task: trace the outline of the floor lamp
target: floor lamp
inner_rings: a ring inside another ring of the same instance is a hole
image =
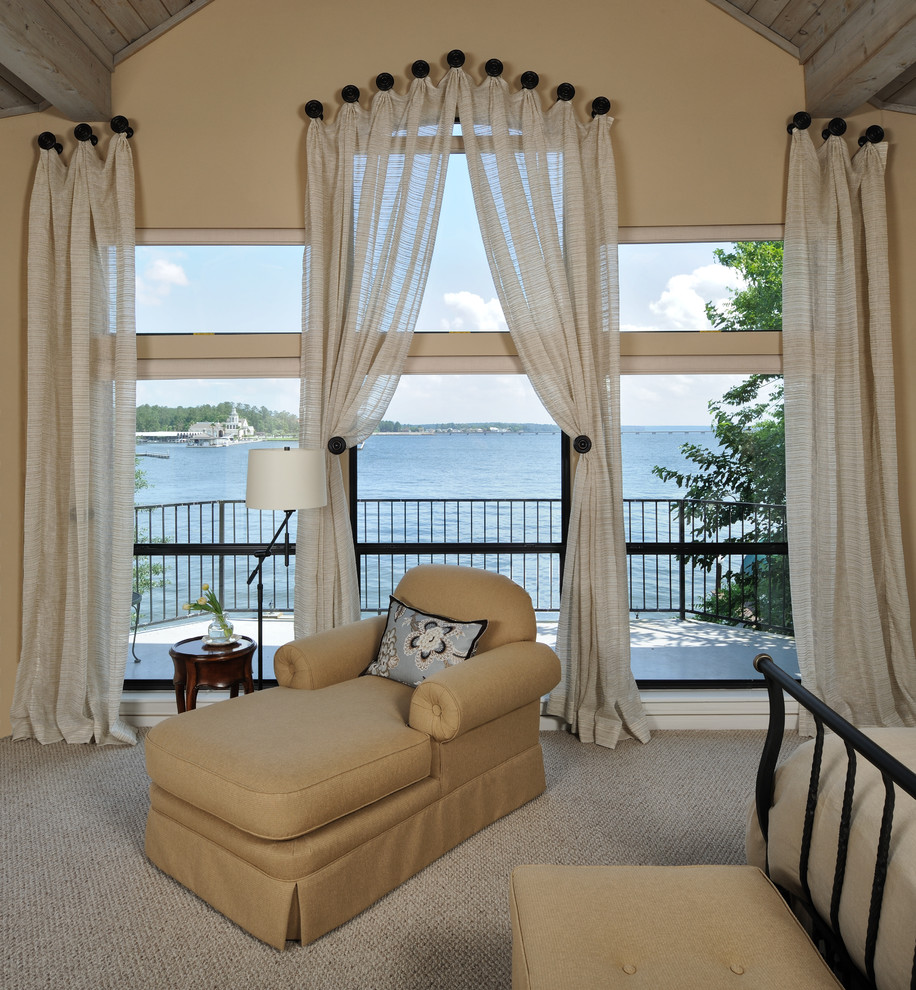
[[[285,511],[284,518],[271,540],[263,549],[253,552],[258,561],[247,580],[248,586],[257,577],[258,690],[263,684],[263,563],[270,556],[280,536],[285,533],[283,553],[285,566],[289,567],[289,519],[296,509],[325,506],[327,501],[325,461],[325,451],[286,447],[274,448],[249,451],[246,494],[246,504],[249,509]]]

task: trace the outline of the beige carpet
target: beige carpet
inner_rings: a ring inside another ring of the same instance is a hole
[[[308,947],[292,944],[281,954],[254,939],[148,863],[142,853],[147,797],[143,748],[106,748],[0,740],[0,939],[0,985],[7,990],[122,990],[129,987],[222,990],[454,990],[511,987],[511,933],[507,901],[509,873],[515,865],[528,862],[669,864],[743,862],[745,816],[763,740],[763,732],[658,732],[647,745],[625,740],[613,751],[582,744],[566,733],[542,733],[549,782],[546,794],[462,844],[355,919]]]

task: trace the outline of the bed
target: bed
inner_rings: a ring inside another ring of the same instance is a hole
[[[785,673],[767,654],[760,654],[753,664],[765,676],[770,702],[770,723],[758,772],[755,801],[749,811],[747,834],[747,862],[764,870],[796,912],[845,987],[891,990],[916,986],[916,773],[916,729],[896,728],[858,730]],[[785,694],[793,698],[813,715],[816,733],[780,762],[785,726]]]

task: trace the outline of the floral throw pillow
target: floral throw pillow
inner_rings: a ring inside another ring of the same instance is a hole
[[[376,660],[368,668],[366,674],[386,677],[415,687],[433,673],[461,662],[474,654],[479,640],[487,626],[487,620],[462,621],[421,612],[391,596],[387,624]]]

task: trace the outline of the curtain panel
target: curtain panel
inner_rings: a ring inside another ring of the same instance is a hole
[[[886,143],[865,143],[851,160],[844,139],[832,135],[816,150],[807,131],[795,128],[791,139],[785,232],[783,323],[788,527],[793,613],[802,682],[846,718],[860,726],[916,725],[916,676],[899,514],[885,191]],[[811,733],[810,720],[800,728]]]
[[[545,113],[535,92],[526,88],[512,94],[502,78],[490,77],[477,87],[462,75],[458,105],[477,213],[494,281],[521,362],[541,402],[566,434],[589,439],[591,448],[581,451],[576,465],[556,649],[563,665],[563,680],[548,700],[547,713],[563,717],[582,740],[613,748],[622,733],[647,741],[649,730],[630,665],[628,598],[621,470],[616,175],[610,134],[612,118],[599,114],[583,126],[569,101],[559,100]]]
[[[28,242],[28,343],[27,442],[24,533],[22,647],[11,714],[14,737],[56,742],[135,743],[135,731],[118,717],[130,628],[133,539],[136,352],[134,302],[134,178],[132,156],[126,134],[112,138],[104,162],[87,140],[78,144],[68,168],[54,150],[41,150],[30,203]]]
[[[334,125],[313,119],[307,137],[306,246],[303,263],[303,344],[300,443],[316,449],[338,435],[351,447],[369,435],[383,416],[404,365],[428,273],[456,113],[460,118],[477,212],[496,289],[525,370],[542,402],[564,432],[591,440],[590,450],[578,457],[557,642],[565,675],[547,710],[566,719],[582,739],[612,747],[623,732],[644,740],[650,735],[630,668],[628,605],[620,453],[616,178],[610,140],[610,119],[599,115],[583,126],[568,101],[558,101],[546,114],[530,89],[511,94],[503,80],[490,75],[479,87],[456,65],[435,88],[426,78],[415,80],[404,98],[388,91],[377,94],[369,114],[353,102],[343,106]],[[301,512],[297,539],[296,632],[299,636],[358,618],[359,590],[340,464],[329,459],[329,506]]]
[[[333,124],[312,119],[307,136],[307,181],[303,270],[303,335],[301,365],[300,444],[307,449],[324,449],[331,438],[340,436],[350,448],[370,435],[381,420],[400,379],[425,288],[440,210],[454,120],[456,78],[449,74],[437,89],[427,78],[415,79],[404,97],[389,90],[377,94],[368,113],[356,103],[345,103]],[[359,588],[348,509],[339,458],[328,453],[328,507],[300,511],[297,536],[295,629],[299,637],[359,618]]]

